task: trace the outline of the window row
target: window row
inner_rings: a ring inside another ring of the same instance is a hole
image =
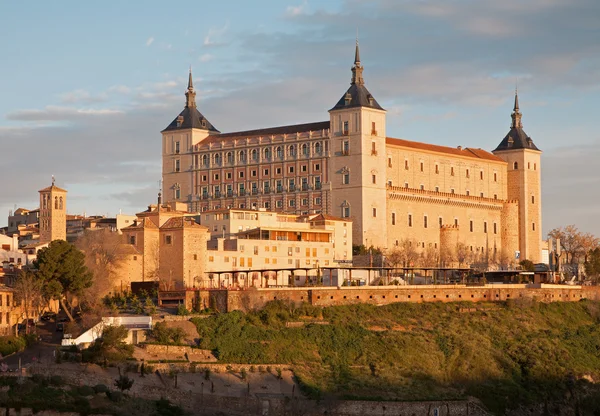
[[[425,162],[420,161],[419,164],[419,172],[425,172]],[[404,170],[410,170],[410,164],[408,159],[404,159]],[[465,178],[471,178],[471,174],[472,172],[470,168],[465,168]],[[437,163],[435,163],[435,171],[434,169],[435,174],[440,174],[440,165]],[[480,169],[479,174],[479,179],[484,181],[484,171]],[[455,170],[454,166],[450,166],[450,176],[455,176]],[[392,157],[388,157],[388,167],[393,168]],[[493,172],[493,181],[496,182],[498,181],[498,176],[497,172]]]
[[[251,195],[303,191],[318,190],[323,189],[320,176],[314,177],[309,181],[310,178],[301,178],[300,182],[293,178],[285,180],[280,179],[257,182],[230,184],[225,184],[205,186],[201,186],[199,197],[203,199],[207,199],[211,197],[241,197]]]
[[[269,168],[262,168],[262,176],[267,178],[274,170],[274,175],[281,175],[283,170],[281,167],[277,167],[272,170]],[[226,172],[222,175],[221,172],[212,173],[212,180],[220,181],[223,176],[226,179],[233,179],[233,172]],[[304,164],[300,166],[300,173],[308,173],[308,165]],[[295,166],[288,166],[287,173],[290,174],[295,174],[296,172]],[[313,164],[313,172],[319,172],[321,171],[319,162],[318,163]],[[257,177],[259,170],[253,168],[250,172],[250,177]],[[245,178],[246,172],[242,170],[237,172],[237,177],[241,179]],[[200,176],[200,182],[207,182],[209,177],[208,173]],[[177,173],[180,170],[176,170]]]
[[[266,147],[259,149],[221,152],[217,152],[210,154],[194,155],[194,165],[203,167],[229,165],[248,163],[248,161],[253,162],[277,160],[283,160],[286,158],[295,158],[299,156],[303,157],[320,156],[328,150],[328,142],[315,142],[314,144],[306,143],[299,145],[276,146],[272,147]]]
[[[407,223],[408,227],[413,227],[413,215],[408,213],[407,219]],[[424,214],[423,219],[423,228],[429,228],[429,223],[428,216]],[[391,225],[396,225],[397,222],[396,213],[392,212],[391,215]],[[484,220],[483,225],[483,232],[488,234],[488,222]],[[474,232],[474,221],[470,219],[469,226],[470,232]],[[498,229],[496,221],[493,224],[493,234],[497,234]],[[441,227],[444,225],[441,215],[438,219],[438,226]],[[457,218],[454,218],[454,225],[458,227],[459,223]]]

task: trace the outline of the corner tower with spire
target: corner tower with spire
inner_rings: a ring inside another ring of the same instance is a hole
[[[507,162],[507,200],[518,200],[519,224],[519,253],[508,253],[516,262],[527,259],[536,263],[541,261],[542,222],[541,205],[541,151],[537,148],[532,139],[523,131],[522,116],[519,106],[518,90],[515,90],[514,106],[511,116],[512,120],[510,130],[493,152],[497,156]]]
[[[185,93],[185,107],[179,114],[162,132],[162,159],[163,163],[162,170],[163,196],[166,201],[173,201],[186,203],[191,206],[195,189],[194,177],[190,182],[192,167],[195,162],[192,155],[194,146],[210,135],[215,135],[220,133],[197,108],[196,93],[193,83],[192,71],[190,67],[188,78],[188,84]]]
[[[350,86],[330,111],[330,131],[331,157],[329,167],[329,176],[332,185],[331,198],[332,215],[350,217],[353,221],[353,243],[385,248],[387,244],[386,181],[386,112],[367,89],[365,85],[358,41],[357,38],[355,48],[354,64],[351,69],[352,74]]]

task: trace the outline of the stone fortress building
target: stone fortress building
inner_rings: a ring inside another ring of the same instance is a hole
[[[353,243],[390,249],[407,239],[421,252],[430,249],[455,259],[457,247],[465,247],[475,255],[499,262],[515,263],[521,259],[541,261],[541,152],[523,130],[518,99],[516,92],[510,131],[492,152],[480,149],[442,146],[386,137],[386,112],[366,88],[357,42],[350,87],[330,110],[328,121],[222,134],[197,108],[196,97],[190,70],[185,108],[162,132],[163,191],[166,201],[185,203],[189,212],[198,213],[226,209],[263,209],[301,215],[320,213],[352,220]]]

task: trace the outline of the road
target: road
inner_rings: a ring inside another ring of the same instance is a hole
[[[19,359],[21,365],[37,362],[46,363],[50,361],[54,362],[54,352],[61,342],[63,333],[56,331],[56,322],[53,320],[45,322],[43,321],[38,322],[35,328],[30,328],[30,331],[37,334],[42,341],[18,353],[16,353],[0,360],[1,363],[5,363],[11,371],[19,368]]]

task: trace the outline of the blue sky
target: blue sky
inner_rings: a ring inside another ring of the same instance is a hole
[[[388,112],[388,136],[452,146],[470,146],[493,150],[508,131],[515,84],[517,78],[524,128],[542,151],[544,230],[571,223],[599,236],[600,173],[596,167],[600,149],[597,109],[600,103],[600,3],[595,0],[506,0],[501,2],[484,0],[428,1],[379,0],[263,1],[96,2],[66,1],[57,2],[31,1],[26,10],[16,2],[0,2],[0,143],[3,149],[2,174],[4,178],[0,201],[0,225],[5,225],[8,211],[16,206],[37,207],[37,190],[48,185],[54,173],[58,185],[69,189],[68,212],[94,214],[136,213],[155,200],[160,176],[160,131],[182,110],[188,67],[193,67],[200,111],[223,132],[306,122],[328,120],[328,111],[348,87],[357,27],[366,85]]]

